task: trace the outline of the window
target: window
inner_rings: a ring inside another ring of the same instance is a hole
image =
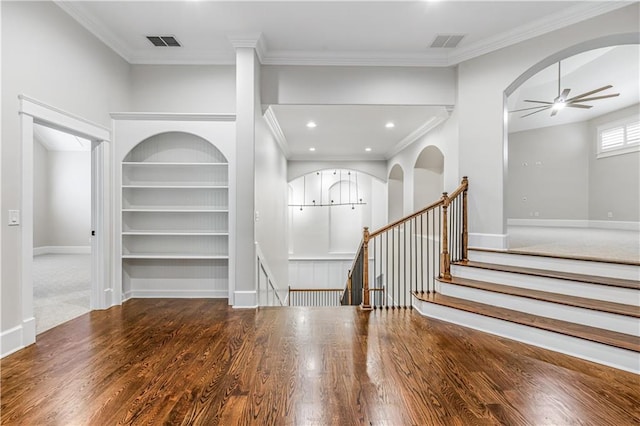
[[[640,151],[640,121],[637,117],[630,117],[598,127],[598,158],[638,151]]]

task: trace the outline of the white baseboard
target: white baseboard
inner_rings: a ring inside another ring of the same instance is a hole
[[[0,345],[1,357],[4,357],[17,351],[23,348],[22,339],[22,326],[20,325],[0,333]]]
[[[586,220],[582,220],[546,219],[518,219],[512,218],[507,220],[508,226],[520,226],[543,227],[572,227],[585,228],[589,226],[589,221],[585,219]]]
[[[468,241],[469,247],[489,249],[498,250],[508,250],[508,240],[506,234],[495,234],[473,233],[468,233]]]
[[[124,297],[123,302],[133,298],[227,298],[229,293],[225,290],[132,290],[124,293]]]
[[[36,256],[46,254],[91,254],[91,246],[44,246],[40,247],[35,247],[33,250],[33,255]]]
[[[589,228],[607,229],[624,230],[636,231],[640,231],[640,222],[626,221],[617,221],[595,220],[589,220]]]
[[[628,221],[593,220],[574,220],[552,219],[517,219],[513,218],[507,220],[508,227],[509,226],[551,227],[574,228],[589,228],[604,229],[623,230],[640,231],[640,222]]]
[[[31,317],[30,319],[24,320],[22,324],[0,333],[0,358],[1,358],[16,352],[34,343],[35,341],[35,318]]]
[[[257,291],[234,291],[234,303],[233,308],[258,308],[258,302]]]

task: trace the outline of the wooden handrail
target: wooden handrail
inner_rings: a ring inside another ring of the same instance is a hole
[[[427,206],[420,210],[402,218],[395,221],[369,234],[370,239],[375,237],[389,230],[394,227],[406,222],[427,212],[443,204],[444,202],[443,197],[437,201]]]
[[[459,186],[450,194],[444,192],[441,198],[435,202],[415,212],[374,231],[370,233],[366,226],[363,230],[363,236],[348,274],[345,290],[349,292],[349,299],[351,299],[352,282],[353,276],[358,260],[362,255],[362,309],[371,309],[369,281],[369,260],[368,245],[370,240],[394,228],[410,221],[437,208],[442,207],[441,213],[440,260],[440,277],[450,279],[451,252],[449,254],[448,215],[448,208],[452,201],[462,194],[462,221],[461,256],[463,261],[468,258],[468,216],[467,212],[468,206],[467,194],[468,186],[468,178],[464,175]],[[458,261],[459,255],[457,251],[454,255]]]
[[[454,199],[459,195],[468,189],[468,179],[465,175],[462,179],[461,184],[451,193],[448,196],[449,201],[447,203],[447,207],[450,202],[450,200]]]

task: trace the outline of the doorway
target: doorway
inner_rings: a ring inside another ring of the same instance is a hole
[[[33,242],[34,249],[33,268],[34,313],[36,323],[36,335],[90,311],[91,275],[91,218],[91,140],[41,125],[34,124],[34,205]]]
[[[90,309],[104,309],[120,302],[109,282],[110,239],[108,233],[110,203],[108,198],[109,190],[109,152],[110,130],[71,114],[24,96],[19,96],[22,134],[22,165],[21,218],[20,229],[21,248],[19,257],[21,268],[21,309],[22,313],[21,346],[27,346],[35,342],[36,334],[36,321],[34,315],[34,237],[35,215],[34,203],[35,199],[34,188],[35,172],[34,167],[36,126],[43,126],[91,141],[90,159],[91,163],[90,193],[91,203],[91,221],[90,244],[91,262]]]

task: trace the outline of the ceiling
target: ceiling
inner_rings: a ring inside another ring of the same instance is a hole
[[[290,160],[383,160],[389,158],[448,117],[448,112],[444,107],[428,106],[301,105],[272,105],[267,114],[269,120],[277,119],[277,124],[271,121],[272,128],[276,125],[280,129],[273,133],[278,135],[279,142]],[[306,127],[309,122],[315,123],[317,127]],[[393,123],[393,127],[386,127],[387,123]]]
[[[48,151],[91,151],[91,141],[80,137],[51,128],[36,124],[34,126],[34,135]]]
[[[257,51],[262,64],[305,65],[439,66],[451,66],[472,58],[625,6],[630,2],[592,1],[481,1],[437,0],[348,1],[332,0],[318,1],[296,0],[272,1],[213,1],[209,0],[159,1],[55,1],[59,6],[131,64],[235,64],[234,46],[242,42],[257,42]],[[366,160],[387,159],[445,119],[449,113],[442,107],[412,106],[363,106],[273,105],[267,111],[266,117],[287,158],[295,160]],[[509,101],[517,102],[516,96],[549,98],[558,88],[548,91],[545,85],[553,86],[553,78],[541,78],[538,83],[525,84]],[[429,47],[437,35],[464,35],[457,47],[443,48]],[[146,39],[147,35],[175,36],[183,47],[155,47]],[[545,123],[542,116],[515,124],[513,129],[523,129],[538,122]],[[601,83],[590,80],[584,85],[572,85],[573,94]],[[318,127],[309,130],[305,125],[313,119]],[[394,129],[385,129],[384,123],[394,121]]]
[[[448,66],[624,6],[630,2],[592,1],[459,1],[454,0],[422,1],[291,1],[222,1],[193,0],[189,1],[56,1],[58,5],[130,63],[143,64],[233,64],[236,60],[231,40],[261,37],[259,52],[263,64],[372,65],[403,65]],[[456,48],[430,48],[431,44],[439,33],[465,35]],[[146,39],[145,35],[174,35],[183,48],[155,47]]]
[[[561,91],[567,88],[571,89],[568,96],[572,97],[611,84],[612,88],[593,95],[597,96],[618,93],[620,96],[583,103],[587,105],[592,105],[592,109],[564,108],[551,118],[549,110],[526,117],[521,117],[531,111],[513,112],[509,114],[509,132],[519,131],[589,120],[601,115],[640,103],[640,45],[626,45],[592,50],[561,60]],[[533,76],[515,91],[508,99],[508,111],[535,106],[538,104],[525,102],[525,100],[537,100],[551,102],[558,94],[558,67],[556,63]]]

